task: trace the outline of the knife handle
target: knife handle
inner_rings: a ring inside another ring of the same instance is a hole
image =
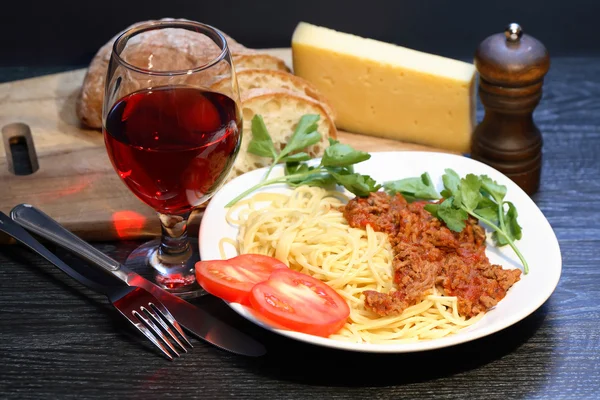
[[[24,229],[13,221],[7,216],[4,213],[0,212],[0,231],[1,231],[9,235],[57,267],[66,274],[80,283],[92,290],[106,295],[108,291],[106,286],[97,283],[82,275],[61,260],[40,243]]]
[[[41,211],[28,204],[21,204],[14,207],[11,211],[10,215],[13,220],[23,227],[79,256],[93,265],[98,266],[112,275],[127,283],[126,275],[119,270],[121,266],[120,263],[89,244],[65,228],[56,221]]]

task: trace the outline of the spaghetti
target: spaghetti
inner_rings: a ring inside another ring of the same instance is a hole
[[[227,222],[240,227],[238,237],[234,239],[223,239],[220,245],[221,257],[225,258],[225,244],[233,245],[239,254],[254,253],[272,256],[286,263],[290,268],[310,275],[325,282],[339,292],[350,305],[351,312],[345,327],[329,338],[360,343],[377,343],[381,344],[398,343],[440,338],[454,333],[478,321],[484,314],[468,319],[458,315],[457,297],[444,296],[433,287],[418,303],[405,309],[400,315],[382,317],[365,308],[363,291],[368,290],[387,292],[393,289],[392,268],[393,252],[386,233],[374,231],[369,225],[366,230],[350,227],[339,209],[349,200],[343,193],[315,187],[299,186],[289,194],[269,193],[260,193],[238,203],[227,211]]]

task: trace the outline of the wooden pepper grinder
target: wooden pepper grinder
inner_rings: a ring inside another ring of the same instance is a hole
[[[485,109],[485,117],[475,130],[472,138],[471,157],[485,163],[500,171],[509,177],[530,195],[538,190],[540,182],[543,139],[533,120],[533,111],[541,99],[543,79],[550,66],[549,54],[543,44],[529,35],[525,35],[518,24],[512,22],[503,33],[491,35],[481,43],[475,52],[475,65],[479,73],[479,95]]]

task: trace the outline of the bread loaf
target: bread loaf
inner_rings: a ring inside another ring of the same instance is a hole
[[[290,91],[307,96],[321,103],[331,118],[335,121],[335,116],[334,111],[328,102],[310,82],[289,73],[277,70],[255,69],[242,69],[237,72],[237,81],[242,98],[248,91],[259,88],[266,89],[281,90],[281,89]],[[211,85],[211,89],[221,92],[227,90],[230,84],[228,77],[217,78],[217,80]]]
[[[122,55],[131,63],[139,67],[158,70],[188,69],[208,62],[215,58],[221,51],[218,46],[207,37],[184,29],[163,29],[143,32],[129,41]],[[122,31],[100,48],[92,60],[85,76],[76,107],[77,116],[83,124],[93,128],[101,128],[102,122],[102,108],[105,79],[114,41],[122,33]],[[228,45],[232,52],[243,52],[246,48],[225,34]],[[147,22],[156,22],[154,21],[138,22],[126,28],[123,32]],[[188,21],[183,19],[164,18],[159,21]],[[154,53],[157,57],[151,57]]]
[[[270,135],[276,148],[282,149],[288,142],[301,117],[306,114],[320,114],[320,119],[318,123],[318,131],[322,136],[322,141],[303,150],[313,157],[318,157],[323,155],[325,148],[329,145],[328,138],[337,138],[337,131],[334,123],[322,103],[305,95],[285,90],[261,89],[252,89],[245,92],[242,98],[243,128],[243,136],[240,151],[228,180],[252,170],[270,165],[272,160],[252,154],[247,152],[248,144],[251,139],[251,121],[256,114],[260,114],[263,118]]]

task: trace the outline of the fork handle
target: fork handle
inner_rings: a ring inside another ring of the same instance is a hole
[[[20,225],[46,239],[70,251],[93,264],[118,277],[122,280],[124,279],[116,273],[120,268],[120,263],[92,246],[78,237],[74,234],[66,229],[56,221],[41,211],[30,205],[26,204],[21,204],[16,206],[12,209],[10,214],[12,219]]]
[[[93,281],[82,275],[60,259],[34,238],[24,229],[13,221],[7,216],[4,213],[0,212],[0,231],[4,232],[53,264],[66,274],[68,275],[90,289],[103,294],[107,295],[108,291],[106,287]]]

